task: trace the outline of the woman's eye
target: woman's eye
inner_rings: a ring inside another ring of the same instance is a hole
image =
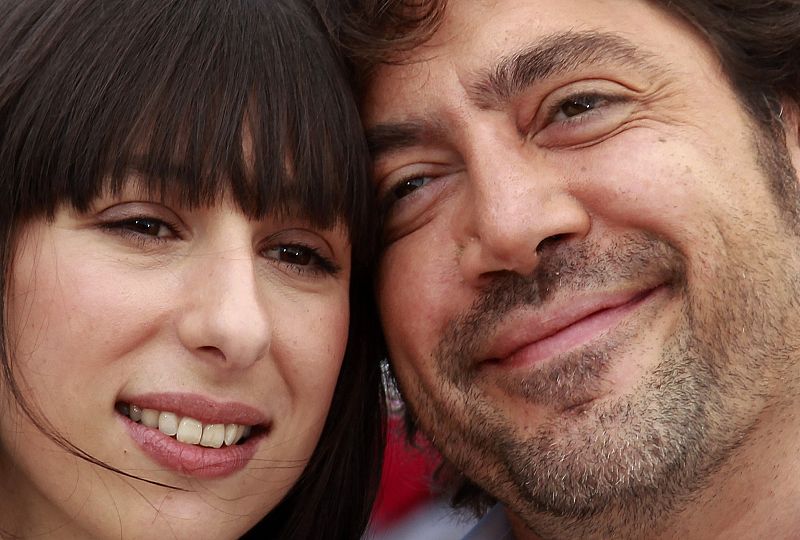
[[[103,228],[111,232],[125,236],[135,240],[144,242],[149,241],[163,241],[177,236],[176,227],[160,219],[148,217],[134,217],[101,224]]]
[[[287,263],[302,266],[306,266],[310,264],[314,261],[314,254],[311,249],[299,246],[281,246],[274,251],[276,251],[277,259]]]
[[[281,263],[287,265],[300,272],[307,272],[305,271],[317,272],[321,271],[330,274],[334,274],[338,271],[338,267],[329,259],[325,257],[315,248],[297,244],[288,244],[274,247],[265,251],[265,256]]]
[[[162,221],[152,218],[142,217],[144,218],[136,218],[118,223],[121,227],[129,231],[138,233],[143,235],[161,238],[172,235],[172,232],[169,226]]]

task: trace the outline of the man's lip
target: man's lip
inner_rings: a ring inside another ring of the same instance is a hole
[[[557,338],[575,325],[606,313],[612,314],[629,306],[633,307],[663,286],[658,286],[625,291],[585,294],[562,303],[552,304],[546,308],[527,313],[523,311],[510,316],[495,335],[485,354],[481,355],[483,359],[482,363],[504,364],[521,351],[537,344]],[[581,341],[582,336],[575,336],[576,341]],[[571,348],[569,343],[564,343],[564,347]]]
[[[172,412],[180,416],[187,416],[206,424],[236,424],[254,426],[258,425],[268,426],[269,418],[256,408],[239,402],[229,401],[222,402],[198,394],[186,393],[148,393],[126,396],[120,396],[119,401],[136,405],[143,408]]]

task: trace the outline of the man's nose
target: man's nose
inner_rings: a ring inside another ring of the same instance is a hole
[[[268,354],[273,330],[263,289],[263,277],[258,276],[257,257],[250,249],[241,248],[194,256],[188,265],[184,290],[185,294],[182,311],[178,316],[178,335],[183,344],[197,357],[225,369],[244,369]]]
[[[463,276],[470,283],[479,285],[488,277],[497,272],[512,272],[524,275],[532,274],[539,262],[541,253],[554,243],[566,242],[585,237],[591,226],[591,216],[576,196],[570,192],[562,171],[552,161],[536,157],[534,153],[519,148],[510,150],[499,146],[479,154],[467,164],[469,188],[464,201],[465,209],[457,219],[463,220],[460,263]]]

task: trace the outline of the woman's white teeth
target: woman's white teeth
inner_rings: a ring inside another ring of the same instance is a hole
[[[158,425],[158,429],[163,433],[170,436],[175,436],[178,431],[178,418],[176,414],[168,412],[162,412],[159,414]]]
[[[146,426],[152,428],[158,428],[159,422],[159,411],[151,409],[143,409],[142,414],[141,423]]]
[[[239,427],[235,424],[226,424],[224,431],[224,443],[229,446],[235,443],[239,436]]]
[[[223,424],[213,424],[205,426],[202,430],[202,436],[200,440],[200,444],[207,447],[220,448],[225,440],[225,432],[226,426]],[[233,444],[232,442],[227,445]]]
[[[139,422],[148,427],[160,430],[164,434],[175,437],[179,441],[187,444],[200,445],[212,448],[220,448],[224,445],[231,446],[250,435],[251,426],[247,426],[235,424],[211,424],[205,425],[201,422],[190,417],[181,417],[171,412],[143,408],[132,404],[127,407],[127,414],[132,421]]]
[[[203,433],[203,423],[189,417],[185,417],[180,420],[176,433],[176,438],[181,442],[192,444],[196,444],[200,443]]]

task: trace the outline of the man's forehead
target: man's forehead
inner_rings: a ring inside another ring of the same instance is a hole
[[[370,86],[399,67],[402,71],[414,70],[417,65],[431,62],[457,64],[465,67],[482,65],[507,51],[524,47],[533,42],[566,32],[577,33],[595,32],[604,33],[617,33],[632,43],[645,45],[673,41],[676,33],[694,33],[696,38],[700,35],[696,28],[675,14],[654,3],[641,0],[449,0],[439,24],[429,40],[409,50],[396,51],[390,63],[378,66],[369,81]],[[671,33],[662,40],[657,39],[666,32]],[[418,77],[422,71],[416,69]]]
[[[450,1],[441,26],[430,41],[412,50],[398,63],[380,66],[371,77],[363,103],[365,122],[368,126],[387,119],[391,112],[405,109],[419,111],[427,104],[421,97],[449,84],[451,91],[458,86],[464,87],[464,91],[487,89],[486,84],[523,71],[513,59],[523,57],[538,65],[544,74],[572,64],[592,62],[596,65],[610,61],[621,63],[657,66],[659,62],[673,67],[686,60],[686,41],[695,41],[697,52],[710,52],[709,46],[688,23],[647,3],[635,0],[455,0]],[[451,100],[460,96],[432,96]],[[661,58],[648,59],[654,53]]]

